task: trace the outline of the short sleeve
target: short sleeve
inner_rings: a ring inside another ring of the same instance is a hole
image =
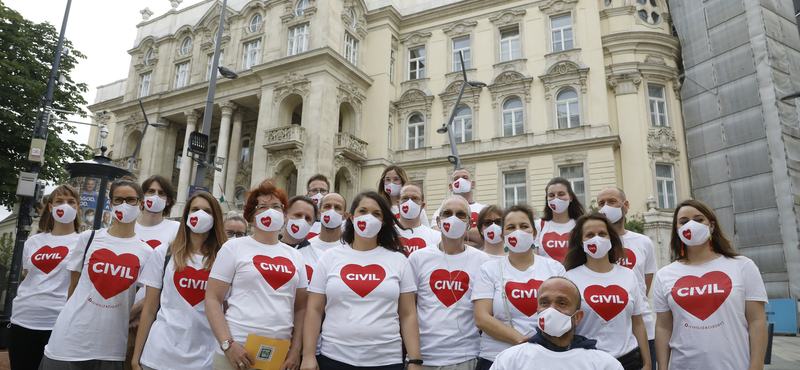
[[[638,284],[634,278],[633,283],[630,284],[631,288],[631,301],[633,304],[633,309],[632,316],[641,315],[645,313],[644,302],[642,298],[640,290]]]
[[[420,253],[413,253],[408,257],[410,267],[414,281],[415,285],[418,289],[420,282],[420,278],[419,273],[420,275],[419,257]]]
[[[564,265],[560,263],[556,263],[556,268],[555,266],[556,274],[555,276],[566,277],[566,271]]]
[[[67,262],[66,268],[68,271],[81,272],[82,270],[84,258],[83,258],[86,251],[87,244],[91,231],[87,231],[79,235],[74,251]]]
[[[758,268],[752,260],[746,258],[746,262],[743,264],[741,273],[745,291],[745,301],[752,301],[767,302],[768,298],[760,272]]]
[[[326,288],[328,276],[328,268],[326,262],[325,254],[323,254],[322,258],[319,259],[316,264],[313,268],[314,273],[312,275],[311,281],[308,285],[308,291],[313,293],[322,294],[326,294]]]
[[[308,287],[308,280],[307,271],[305,267],[305,263],[304,258],[301,253],[297,252],[297,255],[295,264],[300,280],[297,287],[299,289],[303,289]]]
[[[163,289],[164,266],[168,245],[163,244],[156,248],[147,260],[142,270],[140,279],[139,280],[143,285],[152,287],[158,289]]]
[[[236,270],[236,258],[234,254],[230,249],[231,243],[226,243],[219,251],[216,257],[214,264],[210,273],[209,278],[213,278],[224,282],[230,284],[232,283]]]
[[[657,313],[670,311],[670,309],[667,295],[665,293],[666,288],[665,283],[662,279],[662,274],[657,274],[653,284],[654,311]]]
[[[34,246],[33,238],[29,238],[29,239],[25,241],[23,251],[22,262],[22,266],[23,270],[31,270],[31,263],[30,259],[32,250]]]
[[[646,255],[645,259],[644,274],[651,274],[656,273],[658,269],[655,257],[654,248],[653,244],[649,237],[644,237],[646,238],[646,242],[644,247],[644,251]]]
[[[482,265],[478,274],[472,295],[472,299],[473,301],[481,299],[493,299],[495,292],[495,283],[496,277],[492,273],[490,264],[498,262],[495,261],[489,261]],[[500,263],[502,263],[503,259],[499,259]]]
[[[400,280],[400,293],[416,292],[417,286],[415,282],[414,275],[411,268],[410,264],[406,258],[403,258],[402,265]]]

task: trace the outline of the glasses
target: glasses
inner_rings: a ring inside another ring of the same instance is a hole
[[[281,204],[276,203],[276,204],[269,205],[265,204],[260,204],[255,207],[254,213],[258,214],[270,208],[279,211],[283,212],[283,205]]]
[[[234,232],[236,231],[226,229],[225,232],[228,238],[232,238],[234,237],[239,238],[247,236],[246,232]]]
[[[494,219],[487,219],[483,220],[482,225],[485,229],[493,224],[500,226],[502,226],[502,220],[501,218],[498,218]]]
[[[318,189],[309,189],[308,192],[309,195],[313,195],[318,194],[327,195],[329,191],[326,189],[316,188]]]
[[[419,197],[412,197],[402,196],[398,199],[401,204],[407,202],[408,200],[412,200],[415,203],[420,204],[422,201],[423,200]]]
[[[113,197],[111,201],[111,204],[115,206],[120,205],[124,202],[125,203],[132,206],[136,206],[139,204],[140,198],[138,197],[129,197],[125,198],[121,197]]]
[[[470,216],[467,212],[463,211],[457,211],[456,213],[455,211],[455,216],[459,219],[465,222],[469,220]],[[448,209],[446,209],[442,211],[441,216],[442,219],[452,217],[453,215],[453,211]]]

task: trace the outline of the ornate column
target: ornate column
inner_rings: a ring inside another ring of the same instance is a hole
[[[241,148],[241,133],[243,117],[244,113],[242,109],[237,109],[233,114],[233,125],[231,135],[230,146],[226,162],[227,168],[225,169],[226,173],[224,191],[225,189],[225,198],[229,200],[233,200],[235,196],[235,192],[238,169],[239,155]]]
[[[217,157],[225,156],[228,151],[228,143],[230,139],[229,135],[232,112],[237,108],[237,104],[230,101],[220,103],[221,111],[221,121],[217,147]],[[226,178],[226,166],[230,159],[230,158],[225,158],[225,162],[220,165],[223,171],[214,171],[214,180],[212,186],[212,193],[215,198],[219,198],[223,193],[221,187],[226,185],[225,176]],[[216,163],[216,158],[211,158],[209,159],[212,163]]]
[[[188,194],[188,190],[193,164],[191,159],[188,154],[189,142],[190,133],[195,131],[197,122],[199,115],[195,110],[188,110],[184,112],[186,119],[186,131],[183,146],[178,188],[176,205],[172,210],[171,217],[180,217]]]

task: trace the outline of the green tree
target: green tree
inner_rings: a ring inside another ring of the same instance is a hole
[[[46,22],[38,24],[25,19],[19,13],[0,3],[0,174],[0,203],[9,210],[17,200],[16,191],[19,171],[27,171],[29,164],[27,158],[39,104],[44,98],[58,40],[58,33],[53,25]],[[90,154],[88,146],[69,140],[64,140],[59,136],[65,133],[76,133],[75,129],[64,123],[55,121],[51,118],[48,128],[45,162],[39,174],[39,179],[55,183],[65,183],[69,177],[63,167],[63,163],[87,159]],[[60,58],[59,74],[63,82],[56,85],[52,108],[75,112],[82,112],[81,105],[88,104],[81,94],[88,90],[86,83],[75,83],[70,76],[79,59],[86,59],[85,55],[72,48],[72,43],[65,39],[64,48],[71,51]],[[66,115],[58,112],[57,117],[66,120]]]

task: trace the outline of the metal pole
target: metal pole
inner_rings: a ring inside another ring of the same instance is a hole
[[[456,158],[456,163],[454,163],[454,171],[459,168],[461,168],[461,164],[460,157],[458,153],[457,144],[455,140],[453,125],[454,118],[458,109],[463,93],[468,83],[467,77],[465,69],[465,64],[463,58],[463,51],[459,51],[460,63],[461,63],[463,78],[463,83],[453,109],[449,118],[447,125],[448,130],[448,134],[452,155]]]
[[[150,124],[145,111],[142,103],[140,99],[138,101],[140,105],[145,121],[145,125],[135,148],[129,160],[129,166],[128,171],[133,173],[133,169],[135,160],[135,156],[137,155],[146,132],[147,128]]]
[[[216,83],[218,72],[219,58],[227,0],[222,0],[222,5],[213,60],[205,109],[203,117],[202,134],[210,137],[211,121],[213,110]],[[197,157],[200,162],[197,165],[196,176],[194,185],[202,187],[204,184],[206,169],[205,163],[207,154],[201,154]],[[210,144],[207,149],[210,150]]]

